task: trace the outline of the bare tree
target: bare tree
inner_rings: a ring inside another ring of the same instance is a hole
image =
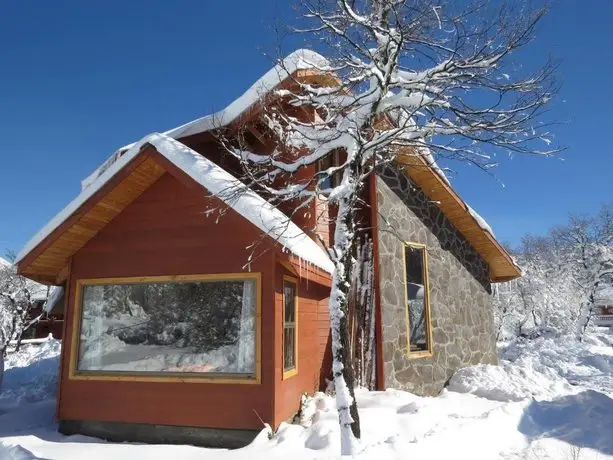
[[[302,2],[308,24],[302,31],[315,47],[323,46],[329,56],[325,59],[314,53],[305,53],[299,58],[308,62],[313,71],[305,77],[295,75],[292,83],[268,96],[266,107],[256,122],[265,127],[272,147],[267,153],[258,152],[244,135],[222,140],[228,151],[240,160],[249,182],[275,204],[291,203],[291,210],[303,212],[316,200],[324,198],[334,210],[335,230],[329,253],[334,265],[329,307],[332,339],[333,373],[341,431],[341,454],[352,454],[360,434],[359,416],[354,393],[354,375],[349,359],[348,302],[357,241],[360,231],[357,218],[366,179],[384,165],[396,167],[399,156],[407,163],[433,168],[440,173],[434,159],[440,157],[473,163],[485,169],[494,166],[493,156],[497,151],[549,155],[558,151],[550,145],[548,126],[540,117],[556,90],[553,63],[547,62],[532,72],[512,61],[518,52],[534,38],[535,28],[547,12],[547,6],[532,7],[523,2],[462,2],[427,0],[321,0]],[[322,78],[310,78],[314,72]]]
[[[14,265],[6,265],[0,264],[0,354],[3,358],[7,351],[8,346],[12,340],[16,340],[16,350],[19,350],[24,333],[31,327],[36,324],[44,312],[37,310],[35,291],[46,288],[37,284],[18,274]]]

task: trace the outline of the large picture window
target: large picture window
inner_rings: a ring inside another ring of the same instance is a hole
[[[295,280],[286,277],[284,280],[283,295],[283,301],[284,305],[283,312],[283,367],[284,377],[289,377],[297,372],[297,314],[296,291],[296,285]]]
[[[404,251],[407,309],[407,323],[408,333],[409,353],[424,354],[431,352],[430,323],[430,313],[428,283],[427,251],[425,246],[416,244],[405,244]]]
[[[258,281],[255,275],[251,277],[216,279],[208,277],[183,277],[178,279],[150,278],[145,281],[129,279],[108,281],[102,280],[80,281],[77,295],[80,314],[80,325],[76,371],[85,374],[116,373],[143,374],[158,373],[164,375],[175,373],[185,374],[230,375],[241,377],[256,377]]]

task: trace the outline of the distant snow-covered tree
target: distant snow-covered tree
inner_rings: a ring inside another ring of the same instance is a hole
[[[422,0],[306,0],[299,3],[305,10],[305,27],[301,30],[314,47],[326,49],[326,59],[309,52],[298,58],[308,62],[311,72],[272,94],[279,104],[268,104],[258,123],[272,133],[267,142],[274,144],[270,152],[264,154],[253,149],[248,136],[224,139],[228,151],[241,161],[248,179],[274,204],[290,203],[293,212],[304,212],[315,199],[324,199],[334,210],[334,235],[329,251],[334,267],[329,307],[331,325],[334,384],[341,428],[341,450],[344,455],[355,452],[355,439],[360,437],[359,417],[354,392],[354,374],[350,361],[350,335],[348,329],[348,311],[353,267],[360,230],[357,216],[367,178],[384,165],[397,168],[397,157],[421,159],[417,162],[439,171],[434,162],[436,156],[477,164],[485,168],[492,166],[491,154],[497,151],[550,155],[557,151],[551,147],[547,127],[539,117],[556,91],[553,64],[547,63],[532,70],[513,61],[517,52],[532,41],[537,25],[547,12],[546,6],[533,7],[533,2],[515,1],[511,2]],[[326,77],[318,79],[311,78],[314,74]]]
[[[566,268],[571,276],[576,290],[581,294],[582,300],[577,306],[577,316],[579,320],[578,331],[580,337],[582,337],[589,325],[593,312],[597,291],[605,284],[611,285],[613,278],[613,204],[602,206],[600,212],[594,216],[571,216],[568,225],[556,228],[552,232],[552,238],[564,251]]]
[[[551,328],[563,333],[577,334],[580,340],[590,324],[596,297],[600,288],[613,285],[613,205],[605,205],[595,216],[571,216],[567,224],[554,228],[544,237],[526,236],[514,254],[522,268],[522,278],[500,288],[494,297],[495,311],[500,339],[524,335],[533,328],[547,329]]]
[[[36,306],[36,300],[33,292],[45,288],[16,273],[16,268],[13,264],[0,262],[0,355],[5,356],[10,341],[16,340],[16,349],[19,350],[23,334],[39,320],[42,315],[42,311],[33,316]]]

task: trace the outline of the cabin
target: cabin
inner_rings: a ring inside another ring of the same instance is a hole
[[[318,78],[311,63],[319,55],[302,49],[271,70],[225,110],[162,133],[151,134],[117,151],[82,183],[82,192],[32,238],[18,256],[18,272],[38,282],[63,287],[63,337],[56,413],[61,433],[84,434],[114,440],[238,447],[249,443],[266,422],[274,429],[299,412],[301,395],[324,389],[332,371],[328,309],[332,264],[321,242],[332,242],[331,228],[314,220],[328,204],[317,201],[309,211],[291,218],[240,181],[238,165],[223,151],[212,130],[221,125],[231,132],[239,126],[249,126],[256,149],[263,128],[257,119],[266,94],[298,78]],[[398,388],[425,395],[437,395],[457,368],[479,363],[497,363],[490,284],[517,278],[521,273],[482,218],[462,200],[430,158],[400,156],[397,167],[382,168],[367,184],[361,216],[372,291],[368,297],[373,309],[366,329],[360,315],[352,314],[352,335],[357,343],[369,340],[369,357],[359,365],[362,382],[373,389]]]
[[[613,326],[613,286],[605,285],[599,288],[596,292],[594,298],[593,320],[595,325],[605,327]]]

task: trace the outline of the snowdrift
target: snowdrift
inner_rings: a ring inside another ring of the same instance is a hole
[[[609,435],[613,422],[613,388],[612,379],[613,351],[611,336],[592,335],[583,344],[566,337],[546,337],[505,344],[500,347],[501,366],[474,366],[460,371],[452,379],[448,388],[437,397],[427,398],[392,389],[381,392],[357,391],[363,434],[362,444],[358,459],[403,459],[410,458],[491,460],[498,459],[613,459],[613,438]],[[286,460],[339,458],[339,431],[334,398],[320,393],[308,398],[298,423],[281,425],[270,439],[265,428],[250,446],[237,450],[203,449],[190,446],[115,444],[81,436],[66,437],[57,433],[53,418],[59,343],[51,339],[39,346],[28,346],[18,354],[8,355],[5,387],[0,392],[0,459],[154,459],[179,458],[183,459]]]

